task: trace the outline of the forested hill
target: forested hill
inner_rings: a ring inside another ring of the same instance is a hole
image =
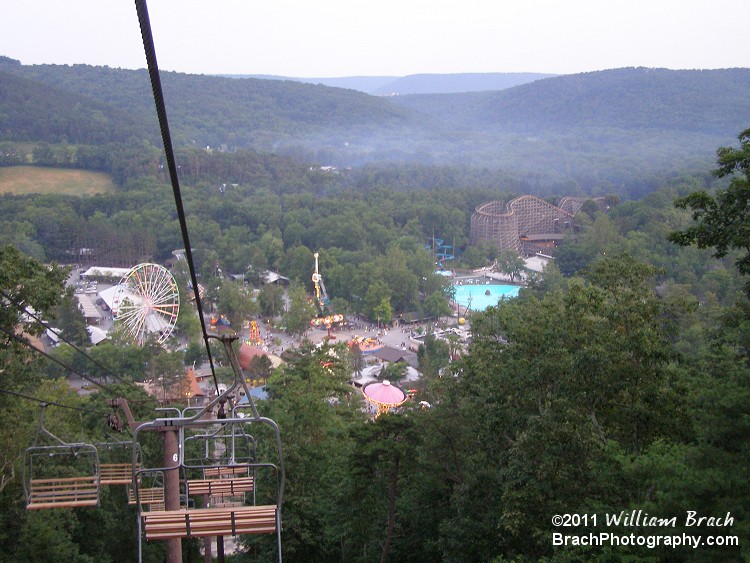
[[[178,144],[267,148],[292,137],[323,135],[357,136],[361,135],[396,134],[406,128],[413,132],[423,127],[420,119],[410,111],[392,105],[386,100],[354,91],[288,81],[229,78],[168,72],[161,72],[161,80],[168,106],[168,113],[174,141]],[[0,92],[0,114],[16,115],[20,104],[28,116],[42,125],[35,140],[55,141],[54,136],[65,133],[65,127],[60,125],[68,113],[68,106],[53,99],[39,103],[50,89],[79,96],[81,105],[95,107],[105,103],[112,113],[122,112],[151,125],[141,131],[141,136],[149,137],[158,130],[147,70],[129,70],[83,65],[39,65],[25,66],[0,56],[0,70],[37,82],[26,82],[27,92],[23,99],[6,95],[4,87]],[[84,142],[81,138],[73,136],[68,142]],[[26,104],[33,95],[37,98],[36,103]]]
[[[290,156],[302,161],[350,168],[369,163],[412,163],[500,169],[522,177],[533,176],[542,196],[546,193],[543,186],[566,185],[565,194],[598,194],[614,192],[627,197],[639,197],[655,188],[654,178],[710,169],[716,148],[733,144],[738,134],[750,125],[750,69],[673,71],[662,69],[629,68],[547,78],[498,91],[377,97],[352,90],[285,80],[222,77],[163,72],[162,77],[173,141],[176,147],[248,148]],[[0,55],[0,129],[0,140],[81,144],[147,140],[159,147],[158,127],[147,72],[80,65],[24,65]]]
[[[158,139],[158,128],[154,128],[154,121],[145,119],[147,113],[129,113],[113,105],[35,80],[0,70],[0,140],[15,141],[39,141],[58,142],[62,140],[83,144],[102,144],[127,141],[130,137]]]
[[[432,141],[446,142],[442,135],[434,135],[446,124],[453,129],[452,141],[459,144],[467,139],[457,139],[455,127],[469,135],[473,132],[534,132],[600,129],[684,131],[732,138],[750,123],[750,68],[702,71],[628,68],[546,78],[508,88],[514,81],[530,80],[529,75],[500,75],[506,88],[498,91],[396,96],[385,99],[350,90],[285,80],[241,79],[167,72],[161,73],[175,140],[186,144],[269,147],[287,139],[318,135],[324,145],[336,138],[404,134],[413,140],[434,137]],[[28,131],[29,140],[51,140],[44,135],[67,134],[69,142],[82,142],[90,134],[84,130],[97,124],[87,122],[82,108],[118,126],[103,131],[115,138],[140,127],[140,136],[150,137],[156,133],[154,112],[147,72],[80,65],[23,65],[0,56],[0,70],[31,80],[21,82],[5,75],[0,82],[0,105],[3,131]],[[417,82],[416,89],[458,88],[457,81],[464,80],[468,91],[478,75],[413,75],[378,87],[389,91],[398,81]],[[60,121],[70,121],[73,107],[82,131],[65,131]],[[35,138],[27,123],[32,120],[40,126]]]
[[[644,68],[625,68],[554,77],[496,92],[443,95],[403,96],[393,99],[397,105],[421,111],[453,126],[481,130],[493,129],[534,132],[590,128],[607,128],[678,131],[724,135],[735,134],[750,124],[750,69],[696,70],[676,70]]]

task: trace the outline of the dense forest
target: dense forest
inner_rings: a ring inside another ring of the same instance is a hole
[[[176,155],[192,248],[208,307],[227,314],[235,325],[251,316],[277,319],[289,333],[304,333],[310,318],[295,313],[307,307],[314,251],[336,310],[373,319],[418,310],[435,317],[444,314],[451,287],[435,271],[431,242],[440,237],[456,248],[455,268],[490,266],[500,255],[492,244],[468,245],[471,212],[481,203],[533,193],[554,202],[564,195],[608,195],[609,210],[588,204],[576,217],[577,234],[562,242],[551,264],[513,299],[470,316],[472,341],[462,355],[430,337],[417,355],[423,376],[408,407],[371,421],[347,383],[361,360],[340,343],[289,350],[281,367],[266,370],[268,398],[258,408],[280,426],[287,476],[283,508],[283,558],[288,561],[746,561],[750,556],[750,450],[750,257],[747,246],[750,130],[732,138],[750,119],[730,80],[743,81],[746,70],[677,74],[636,70],[547,79],[520,87],[526,96],[545,95],[547,84],[566,94],[572,113],[559,116],[558,129],[588,107],[606,104],[602,91],[580,94],[589,101],[572,103],[576,89],[602,80],[626,113],[638,113],[630,88],[651,92],[651,81],[699,92],[714,105],[682,104],[665,92],[653,109],[660,117],[658,131],[645,131],[639,116],[630,127],[605,110],[591,117],[597,129],[617,134],[586,140],[569,131],[534,136],[540,152],[527,152],[529,132],[502,130],[502,119],[538,125],[556,106],[540,103],[538,121],[511,115],[515,87],[500,93],[470,95],[439,123],[427,108],[445,104],[434,97],[420,109],[347,91],[295,83],[164,74],[165,89],[175,100]],[[158,345],[128,346],[119,336],[93,348],[71,294],[63,289],[68,265],[88,261],[127,266],[143,259],[166,263],[184,246],[154,122],[145,72],[91,67],[27,67],[3,58],[0,68],[0,165],[18,171],[30,166],[107,172],[116,184],[113,191],[89,197],[45,193],[0,195],[0,362],[0,560],[110,562],[135,560],[138,544],[136,511],[121,488],[103,487],[99,508],[25,510],[23,453],[38,431],[39,402],[47,402],[47,430],[72,442],[109,440],[107,398],[127,396],[140,420],[152,419],[157,403],[133,383],[182,376],[185,367],[205,360],[195,307],[182,306],[177,329],[190,345],[173,351]],[[352,167],[322,168],[364,148],[345,148],[353,131],[393,139],[411,127],[423,127],[400,145],[380,144],[374,162]],[[37,316],[58,326],[66,340],[86,349],[86,357],[66,343],[44,358],[19,339],[18,328],[33,336],[44,332]],[[252,535],[234,561],[274,560],[273,538]],[[260,274],[270,268],[290,278],[289,311],[283,312],[275,288],[261,284]],[[469,139],[451,127],[472,104],[489,130]],[[67,383],[73,373],[105,384],[80,397]],[[164,561],[163,542],[145,543],[144,561]],[[155,440],[144,444],[144,459],[157,466],[161,450]],[[586,538],[592,533],[617,536],[598,542],[558,542],[560,536]],[[173,269],[183,295],[189,295],[188,278],[179,260]],[[486,155],[508,148],[498,157],[461,158],[493,137],[483,148]],[[404,157],[406,144],[413,153],[442,145],[419,162]],[[323,140],[318,146],[289,140],[299,131]],[[184,540],[184,553],[198,560],[198,541]],[[438,155],[460,145],[468,150],[444,161]],[[611,154],[636,139],[636,147],[614,160]],[[692,107],[680,128],[674,113]],[[436,139],[451,139],[459,145],[431,144]]]

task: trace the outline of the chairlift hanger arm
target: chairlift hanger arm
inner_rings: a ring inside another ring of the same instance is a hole
[[[223,343],[232,368],[234,373],[234,383],[206,405],[198,409],[194,415],[188,418],[184,418],[184,412],[174,409],[177,413],[177,418],[160,418],[153,421],[136,421],[126,399],[120,398],[110,400],[109,405],[114,408],[122,408],[126,418],[128,426],[132,429],[142,428],[155,429],[173,426],[175,420],[188,420],[193,421],[201,419],[206,413],[212,411],[217,405],[225,403],[230,396],[239,389],[244,390],[255,419],[259,419],[260,417],[243,377],[240,365],[232,345],[234,341],[238,340],[238,335],[209,336],[215,338]]]
[[[245,382],[239,361],[232,345],[233,341],[237,339],[235,335],[234,338],[226,338],[222,337],[221,339],[224,346],[234,374],[234,382],[231,389],[233,390],[241,388],[244,392],[254,416],[256,419],[260,418],[253,399]],[[227,393],[228,395],[229,390],[228,388]]]
[[[121,408],[125,414],[128,426],[132,429],[134,429],[144,423],[135,420],[126,398],[115,398],[108,401],[109,405],[114,408]]]
[[[210,335],[208,337],[222,341],[234,375],[234,381],[226,390],[211,401],[189,418],[184,418],[181,420],[195,421],[199,420],[208,412],[212,411],[215,406],[225,404],[229,398],[231,398],[236,391],[243,390],[253,411],[254,419],[260,418],[243,376],[236,353],[232,344],[240,338],[235,334],[225,334],[220,336]],[[175,420],[173,419],[163,419],[166,420]]]
[[[61,445],[68,445],[64,441],[50,432],[45,426],[45,420],[46,408],[50,405],[43,401],[40,405],[39,424],[33,441],[32,446],[37,446],[37,442],[41,436],[46,436]]]

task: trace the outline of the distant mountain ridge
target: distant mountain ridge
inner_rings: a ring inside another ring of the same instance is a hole
[[[381,88],[390,83],[399,79],[399,77],[385,76],[361,76],[339,77],[317,78],[288,77],[276,75],[223,75],[233,78],[247,78],[271,80],[288,80],[310,84],[355,90],[368,94],[373,94]]]
[[[536,132],[602,128],[687,131],[723,135],[737,133],[750,125],[750,69],[690,70],[675,70],[639,67],[616,69],[553,77],[496,92],[478,92],[462,94],[402,96],[392,100],[396,105],[424,113],[448,126],[477,130]]]
[[[441,94],[488,91],[497,91],[551,77],[558,76],[553,74],[529,73],[455,73],[451,74],[417,74],[400,77],[386,76],[357,76],[334,78],[296,78],[271,75],[228,75],[235,78],[253,78],[283,80],[288,80],[356,90],[369,94],[386,96],[420,94]]]
[[[608,126],[629,129],[649,129],[674,130],[724,134],[733,131],[739,123],[750,124],[750,69],[690,70],[675,70],[641,67],[608,70],[555,78],[537,83],[533,89],[527,85],[495,95],[482,108],[483,115],[495,126],[512,124],[517,127],[531,124],[537,129],[548,127],[552,124],[559,128]]]
[[[169,104],[170,118],[177,139],[200,145],[256,146],[302,136],[337,136],[344,140],[357,135],[404,134],[408,130],[418,138],[455,136],[457,131],[498,133],[568,131],[590,128],[653,129],[696,132],[717,135],[736,134],[750,123],[750,68],[698,71],[639,68],[626,68],[571,75],[549,76],[531,73],[413,75],[393,80],[389,77],[353,77],[323,80],[385,92],[401,83],[404,91],[430,90],[434,93],[409,94],[387,97],[367,95],[353,89],[300,82],[296,79],[237,78],[162,72],[162,81]],[[35,112],[52,113],[61,106],[59,120],[71,115],[70,107],[91,107],[101,119],[106,114],[132,134],[139,124],[155,131],[154,112],[147,72],[80,65],[24,65],[0,56],[0,70],[26,80],[0,80],[0,108],[6,130],[13,125],[14,116],[23,116],[25,131]],[[67,124],[69,142],[77,142],[75,128]],[[37,102],[23,105],[23,99],[33,99]],[[496,90],[481,90],[494,85]],[[435,93],[440,90],[461,92]]]
[[[499,91],[556,76],[552,74],[528,73],[461,73],[459,74],[419,74],[406,76],[393,81],[381,87],[373,93],[380,95],[442,94],[491,91]]]

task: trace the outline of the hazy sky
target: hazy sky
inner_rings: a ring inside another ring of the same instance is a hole
[[[194,73],[270,74],[303,77],[329,77],[367,75],[400,76],[419,73],[516,72],[573,73],[629,66],[665,67],[675,69],[750,67],[750,45],[747,40],[750,0],[317,0],[150,0],[149,11],[160,69]],[[26,64],[88,64],[127,68],[145,68],[145,59],[133,0],[25,0],[6,4],[0,23],[0,53]]]

